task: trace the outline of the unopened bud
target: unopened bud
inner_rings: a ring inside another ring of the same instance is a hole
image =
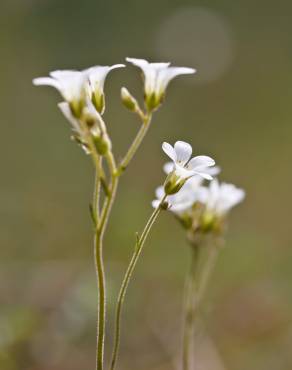
[[[111,150],[111,142],[108,137],[101,135],[102,136],[98,136],[94,137],[94,141],[96,149],[99,155],[103,156],[103,155],[107,154],[108,151]]]
[[[136,100],[130,93],[127,88],[123,87],[121,89],[121,97],[123,105],[129,110],[134,112],[138,110],[138,104]]]

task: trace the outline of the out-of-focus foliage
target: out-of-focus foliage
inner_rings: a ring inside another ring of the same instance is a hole
[[[290,212],[292,177],[288,160],[292,154],[291,138],[292,32],[291,17],[292,5],[286,1],[277,2],[232,0],[198,2],[182,0],[139,1],[61,0],[14,0],[0,2],[1,81],[0,90],[1,121],[0,242],[0,368],[4,370],[66,370],[93,369],[95,360],[96,293],[94,267],[92,260],[92,232],[88,210],[93,180],[91,162],[69,138],[69,126],[56,107],[59,96],[51,89],[32,87],[31,79],[59,68],[83,68],[96,64],[122,63],[125,57],[143,57],[198,68],[197,76],[171,83],[165,104],[156,115],[148,137],[122,180],[106,241],[109,322],[112,323],[115,297],[135,240],[135,231],[140,230],[150,212],[154,188],[164,180],[161,166],[165,159],[160,148],[162,141],[185,140],[192,143],[196,152],[212,155],[223,169],[221,178],[246,188],[247,200],[232,213],[226,246],[219,259],[203,309],[203,319],[197,339],[197,360],[203,369],[262,370],[286,370],[292,367],[291,342],[292,338],[291,251]],[[131,285],[124,315],[120,369],[169,369],[178,367],[183,281],[188,264],[188,251],[182,231],[171,215],[163,213],[147,244],[143,260]],[[141,83],[137,70],[130,67],[111,74],[106,84],[107,111],[105,117],[112,135],[116,153],[121,157],[139,124],[123,107],[119,99],[120,87],[125,85],[141,98]]]

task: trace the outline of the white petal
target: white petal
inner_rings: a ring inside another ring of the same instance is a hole
[[[197,198],[200,203],[205,204],[207,203],[209,196],[209,188],[207,188],[202,186],[200,187],[199,188],[196,193],[197,194]]]
[[[116,65],[109,66],[110,71],[111,70],[119,68],[123,68],[126,66],[123,64],[114,64]]]
[[[151,204],[152,204],[152,207],[156,209],[157,208],[159,207],[160,203],[160,201],[158,200],[153,200]]]
[[[167,162],[163,167],[164,172],[167,174],[168,174],[174,170],[174,166],[173,162]]]
[[[55,78],[45,77],[39,77],[41,78],[37,78],[33,79],[33,84],[36,86],[42,86],[42,85],[46,86],[50,86],[54,87],[59,90],[61,90],[61,86],[60,82],[54,79]]]
[[[164,189],[164,187],[163,186],[159,186],[155,191],[155,194],[159,201],[160,200],[164,197],[165,194]]]
[[[143,59],[130,58],[126,58],[127,61],[140,68],[143,72],[145,80],[144,85],[145,93],[150,95],[150,94],[159,92],[160,88],[159,87],[159,76],[161,71],[165,70],[169,67],[170,63],[149,63],[147,60]]]
[[[187,169],[182,165],[177,163],[175,163],[175,172],[176,176],[180,177],[182,179],[188,179],[197,174],[195,171],[191,171]]]
[[[144,59],[132,58],[127,57],[126,60],[128,62],[142,69],[150,63],[148,61]]]
[[[175,162],[177,158],[176,155],[176,153],[174,149],[169,143],[165,142],[162,145],[162,150]]]
[[[170,210],[175,213],[178,214],[182,213],[186,211],[191,208],[194,202],[191,201],[193,200],[189,200],[187,201],[175,204],[171,204]]]
[[[97,66],[91,67],[83,71],[85,73],[89,76],[90,83],[92,84],[94,88],[98,88],[103,89],[104,83],[105,80],[109,72],[114,69],[119,68],[125,67],[125,65],[121,64],[115,64],[117,65],[109,66]]]
[[[212,176],[216,176],[221,172],[221,168],[218,166],[213,166],[215,167],[210,167],[205,169],[204,171]]]
[[[203,181],[203,177],[199,175],[194,175],[187,181],[183,188],[186,187],[187,187],[193,191],[193,192],[197,191],[197,189],[201,186]]]
[[[78,74],[82,74],[81,73],[80,71],[72,70],[57,70],[50,72],[50,76],[56,79],[60,80],[64,78],[71,77]]]
[[[60,85],[60,89],[61,93],[65,100],[71,102],[75,100],[83,100],[85,97],[85,84],[88,76],[84,73],[79,71],[61,70],[57,70],[59,71],[54,71],[50,73],[53,78],[57,80]]]
[[[192,154],[192,149],[191,145],[185,142],[181,141],[177,141],[174,146],[174,149],[176,153],[176,157],[178,162],[185,164],[190,158]]]
[[[215,162],[211,157],[205,156],[196,156],[190,160],[187,166],[190,170],[196,170],[203,169],[206,167],[212,166],[216,163]]]
[[[80,135],[82,135],[82,132],[81,132],[78,120],[73,116],[70,108],[68,103],[66,102],[62,102],[58,104],[58,106],[64,115],[71,124],[73,128],[73,130],[79,134]]]
[[[193,74],[197,71],[196,70],[192,68],[182,67],[170,67],[168,68],[160,71],[158,79],[159,79],[158,83],[160,91],[164,91],[169,83],[172,79],[179,75],[189,74]]]
[[[194,171],[194,175],[198,175],[207,180],[213,180],[213,177],[209,174],[205,172],[202,172]],[[191,172],[193,171],[188,171]]]

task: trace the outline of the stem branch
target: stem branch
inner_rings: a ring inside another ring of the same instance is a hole
[[[115,324],[115,331],[114,346],[111,363],[110,370],[114,370],[116,363],[118,355],[120,341],[121,323],[121,315],[124,301],[127,289],[131,278],[142,250],[147,237],[152,227],[161,211],[161,206],[166,199],[167,195],[165,195],[160,204],[154,211],[147,222],[142,233],[140,237],[137,237],[137,239],[134,252],[131,259],[124,277],[119,293],[117,302]]]
[[[147,132],[151,122],[152,117],[151,113],[149,113],[144,117],[140,119],[143,119],[143,123],[135,138],[127,152],[123,159],[122,159],[118,172],[121,173],[126,169],[135,154],[141,143]]]

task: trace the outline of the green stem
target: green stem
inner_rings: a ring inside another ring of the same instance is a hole
[[[185,289],[185,301],[184,318],[183,341],[183,370],[190,370],[190,357],[191,351],[192,339],[194,320],[193,297],[196,286],[196,278],[198,273],[199,251],[199,246],[193,246],[191,251],[192,253],[191,264],[187,275]]]
[[[143,123],[134,140],[120,164],[118,172],[121,173],[126,169],[135,154],[141,143],[147,132],[151,122],[152,117],[151,113],[148,113],[143,119]]]
[[[144,244],[151,229],[161,211],[161,206],[158,206],[154,211],[150,217],[140,237],[137,237],[137,239],[134,252],[124,277],[119,293],[117,302],[115,322],[115,331],[114,346],[111,363],[110,370],[114,370],[116,363],[118,355],[120,342],[121,322],[121,315],[124,301],[127,289],[138,260],[141,254]],[[161,201],[160,205],[164,202],[167,196],[165,195]]]
[[[107,157],[108,162],[112,178],[111,186],[107,194],[100,218],[96,228],[95,239],[95,261],[99,292],[98,312],[97,337],[97,347],[96,370],[103,370],[104,360],[105,325],[106,321],[106,286],[103,257],[103,238],[109,216],[115,197],[118,184],[118,178],[116,175],[116,168],[113,156],[111,152]]]
[[[99,175],[98,168],[96,168],[95,175],[94,193],[93,198],[93,210],[96,224],[98,223],[100,215],[99,203],[100,199],[100,180]],[[101,166],[102,166],[102,162],[101,164],[102,158],[99,159],[100,165]]]
[[[208,247],[200,245],[192,245],[192,256],[191,267],[187,277],[186,292],[185,305],[184,322],[183,345],[183,356],[182,360],[183,366],[183,370],[190,370],[191,366],[192,345],[194,333],[194,326],[202,299],[204,294],[212,271],[215,263],[218,252],[218,245]],[[203,247],[208,248],[206,259],[203,266],[200,266],[200,249]]]
[[[106,294],[105,277],[103,261],[102,249],[102,245],[100,233],[96,229],[94,245],[95,246],[94,250],[96,271],[99,291],[98,308],[97,336],[97,344],[96,367],[97,370],[103,370],[104,352],[105,325],[106,313]]]

